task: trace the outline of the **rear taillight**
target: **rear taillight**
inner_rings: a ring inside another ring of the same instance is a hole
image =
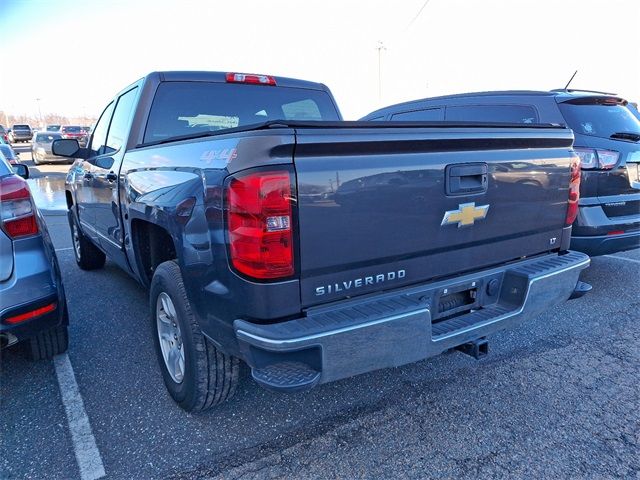
[[[254,74],[236,73],[226,73],[226,82],[231,83],[243,83],[276,86],[276,81],[273,76],[265,75]]]
[[[44,315],[53,311],[56,309],[57,303],[53,302],[45,306],[32,310],[4,319],[3,322],[9,324],[16,324]]]
[[[619,152],[608,150],[581,148],[573,148],[580,159],[581,167],[583,169],[611,169],[617,164],[619,157]]]
[[[235,177],[228,183],[227,200],[228,204],[227,213],[230,259],[234,268],[241,273],[257,279],[273,279],[287,277],[294,274],[294,263],[292,203],[293,182],[290,173],[286,171],[259,171]]]
[[[578,156],[574,156],[571,161],[570,168],[570,181],[569,190],[568,207],[566,217],[566,225],[569,226],[573,224],[577,216],[580,193],[579,191],[580,187],[581,162]]]
[[[39,230],[35,214],[35,210],[29,189],[25,180],[16,176],[9,176],[0,179],[0,222],[2,229],[6,232],[8,236],[14,239],[37,234]]]

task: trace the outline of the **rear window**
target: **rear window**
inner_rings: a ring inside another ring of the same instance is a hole
[[[635,116],[627,107],[622,105],[582,104],[559,103],[559,107],[568,125],[575,133],[580,134],[598,137],[610,138],[613,134],[631,134],[640,135],[640,122]]]
[[[29,125],[14,125],[13,128],[14,130],[19,129],[28,129],[30,128]]]
[[[63,128],[62,126],[62,131],[67,132],[76,133],[80,133],[82,130],[80,126],[64,126]]]
[[[454,106],[446,108],[446,121],[490,122],[521,123],[527,124],[534,123],[538,123],[538,118],[537,113],[534,107],[525,105],[471,105],[467,106]]]
[[[53,140],[62,138],[60,134],[51,132],[47,132],[49,133],[40,133],[36,135],[36,142],[41,142],[43,143],[52,142]]]
[[[216,131],[273,120],[318,120],[330,121],[339,119],[337,111],[329,95],[323,91],[309,89],[209,82],[164,82],[158,87],[149,116],[144,138],[145,143],[157,141],[173,137],[209,131]]]
[[[391,119],[397,121],[439,121],[443,120],[443,108],[433,108],[429,109],[417,110],[393,114]]]

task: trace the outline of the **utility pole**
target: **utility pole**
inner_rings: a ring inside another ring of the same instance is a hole
[[[376,48],[378,51],[378,86],[379,102],[383,101],[382,100],[382,96],[381,73],[381,63],[382,51],[387,49],[386,48],[382,41],[378,41],[378,44]]]
[[[40,104],[41,98],[36,98],[37,103],[38,107],[39,119],[40,123],[39,128],[42,128],[43,126],[42,116]]]

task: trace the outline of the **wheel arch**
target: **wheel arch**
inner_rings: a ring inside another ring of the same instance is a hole
[[[145,219],[137,218],[131,219],[131,239],[134,256],[139,278],[145,286],[149,287],[155,270],[160,264],[166,261],[178,259],[178,248],[174,237],[166,227]]]

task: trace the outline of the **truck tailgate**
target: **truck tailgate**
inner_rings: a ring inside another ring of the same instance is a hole
[[[473,270],[558,249],[565,225],[573,138],[570,130],[559,128],[453,128],[399,127],[395,123],[393,128],[301,128],[296,130],[295,166],[298,184],[301,295],[303,305],[308,306]]]

